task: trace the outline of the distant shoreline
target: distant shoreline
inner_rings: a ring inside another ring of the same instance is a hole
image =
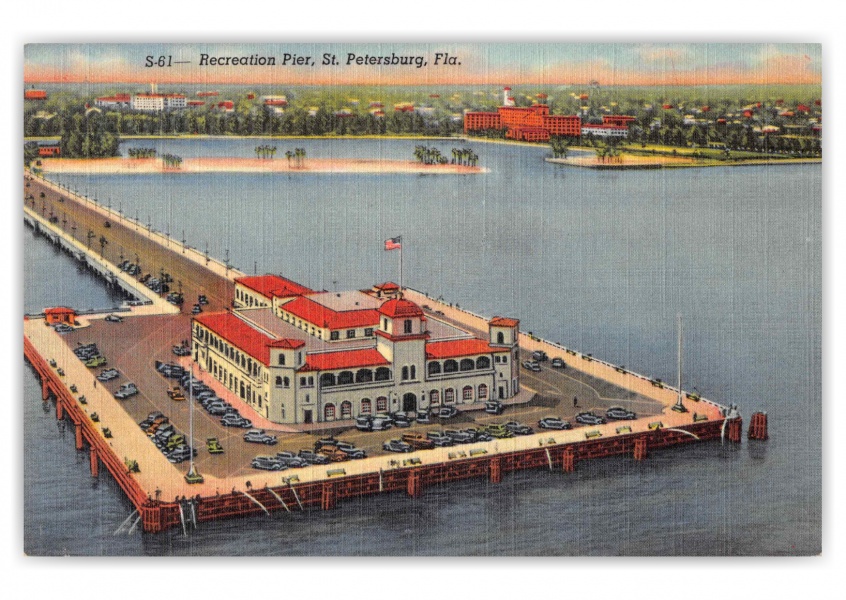
[[[319,173],[323,174],[340,173],[405,174],[456,174],[461,175],[486,173],[487,169],[472,166],[449,164],[428,165],[413,161],[370,159],[341,159],[305,158],[299,167],[296,161],[284,157],[271,159],[247,158],[185,158],[179,168],[165,168],[161,158],[136,159],[120,158],[86,159],[42,159],[42,168],[45,173],[132,174],[153,174],[157,173],[178,174],[227,172],[252,173]]]
[[[596,156],[586,156],[562,158],[545,158],[546,162],[555,164],[600,170],[635,170],[673,168],[727,167],[763,165],[796,164],[817,164],[822,162],[822,158],[796,158],[768,159],[764,158],[731,160],[697,159],[681,156],[646,156],[622,154],[619,162],[607,161],[603,162]]]

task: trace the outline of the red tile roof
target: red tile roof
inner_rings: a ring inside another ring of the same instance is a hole
[[[267,274],[260,276],[250,276],[238,278],[234,281],[267,297],[288,297],[311,293],[315,291],[290,280],[273,274]]]
[[[381,305],[378,310],[382,314],[392,318],[403,317],[423,317],[423,310],[413,302],[401,298],[389,300]]]
[[[504,317],[496,316],[489,321],[490,325],[494,326],[509,327],[515,327],[519,325],[519,320]]]
[[[75,310],[67,307],[54,307],[50,308],[46,308],[44,311],[45,315],[56,314],[71,314],[71,313],[75,314]]]
[[[335,329],[375,326],[379,324],[379,312],[375,309],[361,309],[345,311],[335,311],[304,296],[300,296],[281,305],[281,309],[303,320],[322,328]]]
[[[255,329],[233,314],[228,312],[221,313],[209,313],[194,317],[194,321],[199,323],[248,355],[265,365],[269,365],[270,354],[269,347],[298,348],[304,346],[305,341],[293,339],[274,339]]]
[[[391,363],[374,348],[354,350],[307,354],[305,365],[297,371],[321,371],[343,369],[349,369],[372,366],[382,366],[387,365]]]
[[[426,343],[426,359],[437,359],[454,358],[464,356],[502,352],[509,352],[508,348],[494,347],[480,339],[473,338],[469,339],[452,340]]]

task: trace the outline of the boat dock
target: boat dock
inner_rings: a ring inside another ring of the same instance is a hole
[[[104,314],[80,317],[80,328],[64,337],[38,316],[24,319],[24,355],[41,380],[43,402],[54,401],[56,417],[74,423],[77,451],[88,451],[91,474],[96,478],[104,466],[136,509],[120,529],[137,524],[150,534],[178,527],[185,531],[214,520],[317,508],[327,510],[343,500],[359,496],[399,492],[418,498],[428,487],[471,478],[486,478],[495,485],[509,473],[526,469],[544,469],[555,475],[574,471],[581,460],[630,455],[634,461],[647,459],[650,453],[674,446],[718,439],[740,443],[743,420],[733,408],[682,391],[686,413],[673,410],[680,392],[662,382],[522,332],[519,343],[522,354],[538,350],[567,359],[568,373],[524,374],[528,397],[541,396],[553,388],[570,400],[572,388],[586,391],[581,397],[597,404],[620,397],[645,408],[639,419],[561,430],[402,454],[378,453],[363,459],[277,472],[250,470],[244,456],[262,452],[261,446],[245,444],[198,410],[195,417],[194,444],[212,434],[220,436],[226,447],[226,464],[201,449],[196,463],[204,481],[190,484],[185,479],[188,463],[171,464],[136,424],[151,408],[166,409],[180,430],[187,431],[188,402],[174,403],[163,394],[169,382],[154,372],[153,359],[175,360],[169,353],[172,344],[190,336],[190,302],[179,308],[164,301],[115,267],[119,254],[135,256],[152,270],[167,269],[187,294],[207,294],[214,310],[228,308],[238,271],[173,240],[51,184],[27,175],[25,193],[25,220],[106,271],[151,303],[132,307],[126,315],[137,343],[109,328],[126,325],[103,322]],[[95,340],[123,376],[139,385],[142,395],[122,402],[73,353],[74,344]],[[469,330],[486,330],[485,318],[408,289],[405,296],[425,309],[428,315],[457,324]],[[64,213],[97,237],[89,248],[48,216]],[[749,436],[766,440],[766,414],[753,415]],[[301,446],[313,440],[309,433],[276,428]],[[546,409],[528,403],[527,416]],[[103,234],[111,240],[103,248],[96,242]]]

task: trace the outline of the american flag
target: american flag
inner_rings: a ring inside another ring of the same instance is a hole
[[[385,241],[385,250],[388,251],[392,250],[401,249],[401,236],[393,238],[391,238]]]

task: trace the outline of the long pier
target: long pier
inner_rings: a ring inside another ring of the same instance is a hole
[[[97,477],[102,465],[112,475],[137,511],[144,532],[155,533],[178,527],[186,532],[201,523],[222,519],[310,509],[330,510],[340,501],[354,497],[397,492],[418,498],[428,487],[471,478],[485,478],[498,485],[506,474],[527,469],[541,469],[556,473],[573,472],[580,461],[615,456],[631,456],[633,460],[645,460],[649,453],[674,446],[718,439],[741,442],[742,418],[729,408],[703,398],[689,402],[697,413],[678,413],[670,410],[679,392],[652,379],[523,333],[519,345],[525,351],[540,349],[559,355],[563,350],[582,360],[571,360],[574,369],[661,403],[664,409],[658,416],[564,431],[553,431],[450,448],[444,448],[323,465],[279,473],[259,472],[229,477],[206,475],[203,483],[191,485],[184,480],[184,466],[172,465],[153,445],[118,401],[94,381],[92,375],[56,333],[38,318],[24,318],[24,355],[41,379],[42,401],[54,400],[57,419],[69,419],[75,426],[77,451],[88,450],[91,475]],[[205,269],[204,257],[184,257],[184,246],[156,242],[159,254],[185,273],[181,260],[200,273],[193,276],[199,286],[207,278],[218,284],[218,290],[231,286],[231,269],[226,265]],[[424,304],[471,329],[483,328],[484,318],[408,290],[410,300]],[[766,416],[753,415],[750,437],[766,439]],[[45,219],[32,206],[25,215],[40,227]],[[79,202],[66,195],[61,201],[65,210],[73,210]],[[122,243],[135,244],[131,227],[124,227]],[[53,230],[47,221],[45,231],[67,242],[67,232]],[[145,244],[151,242],[150,232],[137,232]],[[80,211],[101,211],[101,207],[82,207]],[[141,307],[152,315],[158,306]],[[138,253],[143,253],[143,243],[137,242]],[[91,249],[81,248],[90,259]],[[103,267],[112,269],[104,258]]]

